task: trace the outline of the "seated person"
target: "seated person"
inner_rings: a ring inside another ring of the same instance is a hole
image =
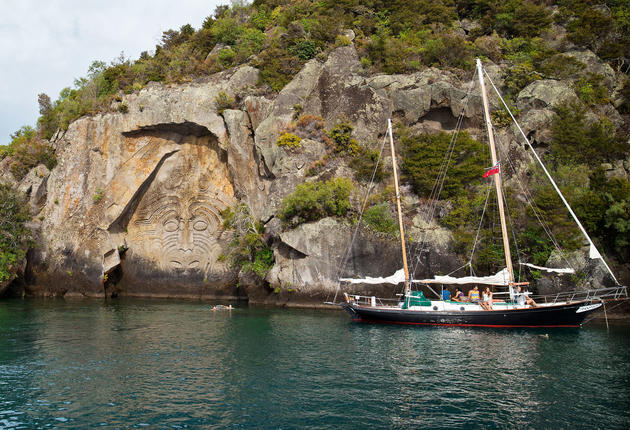
[[[471,302],[475,303],[479,302],[480,298],[480,293],[478,288],[476,285],[469,291],[468,296],[468,301]]]
[[[463,292],[458,288],[456,288],[455,294],[452,300],[454,301],[461,302],[465,301],[465,298]]]
[[[532,306],[532,307],[536,307],[538,306],[536,302],[530,297],[526,294],[522,292],[522,290],[521,286],[517,286],[516,289],[514,297],[517,304],[522,306],[526,304],[526,303]]]
[[[447,289],[443,289],[442,292],[442,299],[443,301],[447,301],[450,300],[451,296],[451,294],[449,290]]]
[[[483,299],[480,303],[483,308],[487,310],[492,310],[493,302],[492,293],[489,287],[486,287],[486,288],[483,293]]]

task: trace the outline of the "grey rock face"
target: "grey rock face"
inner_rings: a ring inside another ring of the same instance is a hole
[[[538,80],[533,82],[526,87],[519,93],[517,101],[517,107],[524,111],[531,109],[546,109],[555,107],[566,100],[576,99],[575,91],[569,85],[564,82],[555,80]]]
[[[615,72],[609,65],[601,61],[598,56],[589,50],[577,50],[566,52],[564,55],[574,58],[585,65],[585,69],[589,72],[603,77],[602,83],[610,90],[612,90],[615,80]]]

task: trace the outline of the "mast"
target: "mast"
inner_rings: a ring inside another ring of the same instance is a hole
[[[388,119],[388,130],[390,138],[390,144],[392,160],[393,171],[396,199],[399,226],[403,259],[403,264],[405,280],[404,283],[405,287],[404,292],[405,296],[409,293],[410,287],[408,267],[404,232],[401,208],[399,187],[398,182],[395,151],[394,145],[391,119]]]
[[[501,183],[501,169],[498,173],[493,175],[494,179],[497,196],[500,219],[506,266],[509,273],[509,281],[511,285],[514,281],[514,277],[507,228],[503,203]],[[495,145],[490,116],[489,108],[482,68],[480,59],[477,59],[477,69],[482,95],[485,119],[487,130],[492,162],[493,167],[497,165],[497,159]],[[510,296],[513,297],[513,287],[509,284]]]

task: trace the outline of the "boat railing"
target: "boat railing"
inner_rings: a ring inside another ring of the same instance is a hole
[[[358,305],[365,306],[370,306],[374,307],[377,306],[393,306],[397,304],[401,300],[393,298],[391,299],[381,298],[374,296],[365,296],[352,294],[348,294],[349,299]]]
[[[627,286],[617,286],[617,287],[567,292],[561,292],[556,294],[535,296],[532,296],[536,302],[549,303],[568,302],[601,300],[605,301],[612,300],[618,300],[628,298]]]

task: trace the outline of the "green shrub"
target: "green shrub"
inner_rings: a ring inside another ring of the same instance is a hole
[[[94,203],[98,203],[102,200],[103,196],[103,191],[101,188],[97,188],[97,189],[94,195],[93,196],[93,201]]]
[[[236,43],[244,28],[240,24],[235,18],[227,16],[215,20],[210,29],[211,33],[217,41],[225,44],[232,45]]]
[[[567,36],[569,40],[576,44],[589,47],[595,49],[599,46],[599,42],[604,40],[610,31],[614,30],[614,20],[599,10],[592,8],[587,8],[574,20],[570,21],[567,25]]]
[[[471,69],[473,64],[472,51],[473,45],[460,36],[452,33],[438,33],[427,40],[422,47],[420,54],[424,65],[433,66],[451,67],[463,69]]]
[[[389,205],[386,202],[370,207],[365,210],[362,218],[366,225],[375,232],[395,236],[398,232],[398,227],[390,211]]]
[[[627,257],[630,249],[630,197],[620,201],[615,202],[605,211],[605,225],[612,234],[608,237],[614,238],[614,247],[615,251],[624,257]]]
[[[335,40],[335,47],[348,46],[352,44],[352,42],[350,38],[346,36],[342,35],[338,35]]]
[[[289,149],[296,149],[302,147],[301,142],[302,139],[298,136],[294,135],[295,134],[285,132],[277,139],[276,143],[279,147],[283,147]]]
[[[617,158],[630,150],[629,143],[617,135],[613,125],[608,120],[604,119],[591,124],[587,123],[584,107],[578,103],[566,103],[555,108],[557,115],[551,126],[552,139],[550,143],[551,153],[553,157],[563,163],[575,164],[580,163],[595,166],[604,161]]]
[[[236,52],[229,47],[222,49],[218,52],[218,59],[220,63],[223,67],[229,67],[232,65],[233,61],[236,56]]]
[[[227,109],[233,109],[235,105],[235,101],[233,97],[229,96],[225,91],[220,91],[215,98],[215,107],[218,114],[222,114]]]
[[[334,152],[341,155],[346,155],[355,156],[359,151],[359,144],[351,135],[353,128],[349,121],[342,119],[329,131],[328,136],[332,141]]]
[[[294,227],[305,222],[312,222],[330,216],[345,216],[350,208],[350,193],[352,189],[352,184],[347,178],[335,178],[328,181],[310,182],[299,184],[294,192],[283,199],[278,215],[279,219],[286,225]]]
[[[260,81],[267,84],[275,91],[280,91],[293,77],[300,70],[302,63],[299,58],[293,55],[285,49],[279,46],[278,41],[273,41],[269,47],[262,52],[254,62],[254,65],[260,69]]]
[[[31,242],[31,234],[29,230],[26,226],[26,222],[30,219],[28,207],[25,197],[9,186],[0,183],[0,282],[8,280],[15,272],[17,266],[22,262],[26,255],[26,252]]]
[[[573,57],[562,54],[556,54],[546,59],[541,62],[539,68],[546,78],[567,79],[580,73],[585,69],[585,65],[581,62]]]
[[[301,60],[306,61],[314,57],[317,52],[317,45],[315,41],[308,39],[298,39],[294,44],[288,51],[297,56]]]
[[[540,73],[536,71],[534,66],[530,63],[525,62],[507,69],[504,76],[504,80],[508,95],[517,96],[521,90],[534,81],[542,79],[543,77]]]
[[[437,135],[425,134],[414,135],[410,129],[400,126],[396,130],[398,136],[397,140],[402,147],[402,160],[401,169],[404,175],[404,180],[411,184],[416,194],[423,197],[430,196],[453,136],[443,132]],[[462,191],[475,185],[481,183],[484,170],[490,163],[487,146],[473,139],[466,132],[460,132],[457,138],[442,192],[441,198],[448,198],[462,193]]]
[[[233,269],[237,269],[246,272],[254,273],[262,279],[265,277],[274,264],[273,252],[267,243],[264,238],[265,228],[262,222],[254,220],[250,213],[249,208],[244,204],[240,204],[233,208],[228,208],[221,212],[224,228],[234,233],[233,239],[228,246],[227,253],[219,256],[219,261],[227,261]]]
[[[578,96],[586,105],[604,104],[609,103],[608,92],[607,88],[602,83],[603,76],[590,73],[585,77],[580,77],[575,83],[575,89]]]
[[[369,182],[374,174],[374,182],[381,182],[385,176],[385,170],[383,169],[382,160],[378,163],[380,154],[379,151],[367,148],[360,145],[356,155],[350,160],[349,165],[354,171],[357,179]]]
[[[509,112],[504,109],[505,108],[501,108],[491,112],[492,123],[494,127],[506,127],[512,125],[512,119]],[[509,99],[506,101],[509,107],[512,114],[515,118],[520,114],[520,110],[513,106]]]
[[[53,169],[57,163],[54,149],[49,145],[47,141],[40,139],[35,130],[29,126],[25,126],[11,135],[12,141],[4,151],[6,156],[11,156],[10,170],[14,177],[19,181],[34,167],[41,163],[45,165],[49,169]]]

